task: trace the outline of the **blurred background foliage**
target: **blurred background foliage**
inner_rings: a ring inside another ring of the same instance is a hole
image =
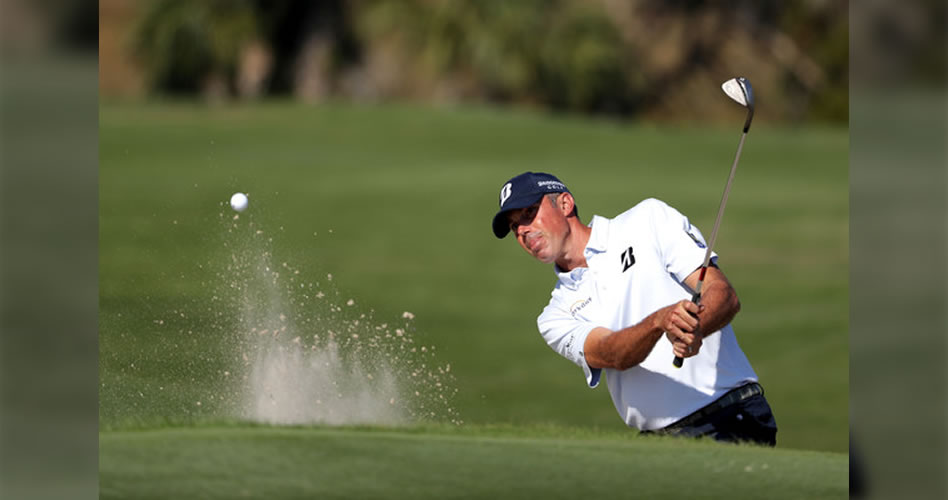
[[[175,92],[191,92],[214,85],[224,85],[234,80],[245,44],[259,36],[253,5],[246,1],[216,0],[193,2],[186,0],[169,0],[151,3],[145,11],[137,28],[134,48],[135,54],[146,69],[147,82],[151,88]]]
[[[734,111],[718,97],[720,82],[737,75],[748,76],[768,105],[761,110],[765,120],[846,122],[848,115],[848,4],[841,0],[704,2],[640,0],[523,0],[519,1],[357,0],[348,1],[248,0],[154,0],[146,2],[100,1],[100,84],[103,96],[198,95],[211,100],[251,99],[268,96],[289,96],[310,102],[340,99],[363,101],[422,100],[442,103],[483,102],[580,113],[676,120],[709,120]]]

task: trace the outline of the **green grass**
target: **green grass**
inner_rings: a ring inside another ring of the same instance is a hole
[[[631,433],[611,433],[549,427],[427,427],[415,429],[357,428],[279,428],[232,425],[105,432],[100,435],[100,499],[223,498],[576,498],[582,496],[629,496],[637,498],[758,498],[765,491],[767,498],[846,498],[848,459],[845,454],[762,448],[655,438],[630,438]]]
[[[530,260],[512,241],[497,241],[488,229],[502,181],[525,170],[553,171],[571,187],[585,222],[593,213],[612,217],[644,198],[657,196],[680,210],[708,235],[741,128],[679,128],[552,117],[541,114],[474,109],[429,109],[406,106],[303,106],[273,102],[249,106],[209,107],[188,104],[102,105],[100,112],[100,413],[103,424],[119,427],[171,418],[187,423],[231,416],[240,385],[220,375],[239,363],[234,338],[237,305],[227,293],[227,261],[240,252],[258,249],[245,234],[227,233],[230,211],[222,205],[234,191],[250,192],[251,206],[240,222],[264,229],[274,261],[300,270],[300,283],[317,283],[356,301],[355,311],[372,315],[377,323],[396,323],[404,310],[416,314],[413,326],[418,343],[436,347],[438,362],[451,364],[458,393],[453,403],[467,424],[552,425],[624,431],[605,388],[587,390],[580,370],[551,351],[536,332],[535,319],[548,299],[555,278],[548,267]],[[780,427],[778,447],[845,452],[848,440],[848,262],[847,131],[836,127],[777,128],[759,124],[748,137],[716,248],[721,264],[737,290],[744,308],[733,323],[740,343],[760,377]],[[133,454],[135,443],[202,434],[171,431],[103,435],[103,459],[112,445]],[[288,313],[304,318],[319,313],[312,303],[283,304]],[[342,435],[323,430],[300,433],[319,443],[339,443]],[[389,444],[416,441],[379,435],[375,441]],[[494,442],[482,450],[482,459],[505,448]],[[536,444],[532,450],[544,455],[556,443]],[[257,441],[250,432],[240,446]]]

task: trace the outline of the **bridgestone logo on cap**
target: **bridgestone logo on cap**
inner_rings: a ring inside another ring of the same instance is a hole
[[[561,189],[565,188],[565,185],[560,182],[554,181],[539,181],[538,184],[539,187],[545,187],[548,189],[556,189],[560,188]]]

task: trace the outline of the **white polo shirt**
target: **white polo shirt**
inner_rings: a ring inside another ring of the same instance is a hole
[[[597,387],[602,370],[589,368],[583,352],[586,337],[594,327],[604,327],[614,331],[637,324],[654,311],[684,299],[691,299],[692,292],[683,280],[702,265],[706,249],[703,236],[681,213],[658,199],[647,199],[612,220],[594,215],[590,223],[592,230],[584,255],[588,266],[565,272],[555,266],[559,280],[552,293],[552,298],[537,320],[540,333],[551,348],[582,368],[589,386]],[[604,369],[609,390],[617,411],[627,424],[643,430],[653,430],[667,426],[708,404],[730,390],[758,378],[737,343],[732,327],[728,325],[705,338],[698,355],[686,359],[682,368],[675,368],[672,363],[674,356],[671,343],[664,335],[641,364],[626,370]]]

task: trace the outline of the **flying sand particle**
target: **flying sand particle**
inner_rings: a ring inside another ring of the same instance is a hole
[[[240,412],[234,417],[275,424],[323,423],[328,424],[395,424],[435,415],[430,410],[437,407],[437,414],[449,418],[457,413],[439,393],[443,388],[436,385],[429,372],[437,367],[427,368],[421,361],[422,357],[408,354],[413,342],[408,321],[415,319],[415,313],[402,312],[402,328],[389,329],[389,323],[375,324],[373,314],[357,313],[354,298],[345,298],[333,287],[334,275],[326,272],[325,279],[296,286],[300,271],[282,260],[276,260],[265,246],[273,239],[253,238],[250,248],[238,246],[218,277],[223,291],[209,310],[220,322],[226,319],[226,306],[235,305],[239,308],[236,326],[241,333],[233,359],[238,363],[222,376],[235,375],[230,381],[241,386],[232,396],[241,400],[230,406]],[[433,348],[419,346],[425,356],[433,356]],[[249,231],[263,232],[248,219]],[[310,296],[327,301],[313,303]],[[303,336],[313,338],[304,346]],[[235,224],[233,233],[239,233],[241,228]],[[281,267],[292,272],[276,272]]]

